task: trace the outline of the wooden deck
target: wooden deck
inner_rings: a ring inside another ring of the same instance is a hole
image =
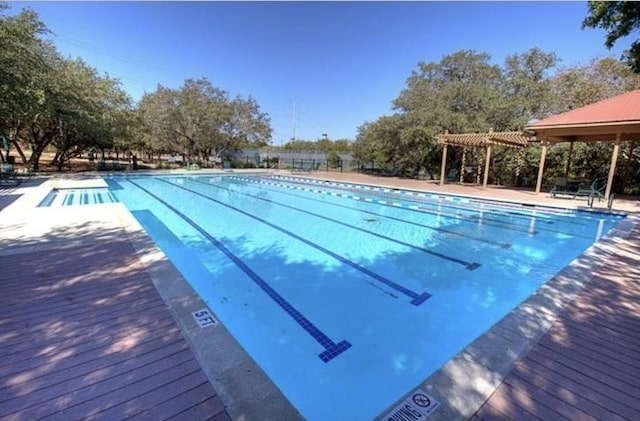
[[[502,383],[473,417],[471,421],[512,420],[640,420],[640,240],[640,228],[636,227],[627,240],[620,244],[618,251],[570,305],[566,308],[548,331],[507,376]]]
[[[195,358],[181,332],[137,257],[130,242],[112,238],[72,244],[71,237],[54,248],[0,255],[0,420],[58,419],[63,420],[91,418],[108,420],[130,418],[140,419],[229,420],[229,416]]]

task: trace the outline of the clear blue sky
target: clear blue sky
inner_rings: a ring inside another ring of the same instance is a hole
[[[136,101],[146,92],[153,92],[159,84],[176,89],[189,77],[205,77],[232,96],[254,97],[269,116],[274,130],[272,144],[279,145],[295,137],[314,141],[327,132],[330,139],[354,138],[359,125],[393,113],[391,103],[405,86],[406,80],[419,61],[439,62],[443,56],[465,49],[489,53],[494,63],[502,65],[507,55],[523,53],[533,47],[558,54],[564,66],[588,63],[591,58],[619,57],[622,50],[629,47],[630,40],[622,40],[611,51],[604,48],[604,31],[580,28],[587,13],[587,2],[15,2],[11,2],[9,13],[16,13],[26,6],[34,8],[53,33],[51,37],[62,55],[81,58],[104,74],[120,79],[123,87]]]

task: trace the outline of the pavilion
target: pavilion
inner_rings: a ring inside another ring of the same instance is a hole
[[[570,164],[571,154],[574,142],[615,141],[614,145],[605,193],[605,199],[609,199],[616,167],[621,141],[640,141],[640,90],[635,90],[624,94],[600,101],[586,106],[552,116],[532,123],[525,126],[525,130],[533,135],[542,144],[542,148],[535,193],[539,194],[541,189],[546,153],[549,146],[565,142],[569,142],[569,150],[567,168]]]

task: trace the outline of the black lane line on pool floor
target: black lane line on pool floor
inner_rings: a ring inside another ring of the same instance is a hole
[[[393,238],[334,219],[309,211],[261,197],[247,193],[242,192],[200,181],[196,179],[190,179],[190,181],[208,186],[235,192],[242,195],[253,198],[303,213],[337,224],[392,242],[420,251],[433,256],[438,257],[463,266],[470,271],[476,269],[482,265],[476,262],[470,262],[450,256]],[[205,197],[210,198],[209,196],[202,194]]]
[[[455,203],[447,199],[443,202],[437,202],[429,197],[435,195],[426,193],[416,193],[399,189],[371,187],[362,186],[353,184],[332,182],[328,180],[324,181],[312,179],[306,179],[276,175],[271,175],[268,179],[302,185],[314,185],[355,194],[359,192],[372,196],[417,203],[433,207],[442,207],[460,210],[472,211],[476,208],[471,208],[461,203]],[[526,213],[515,211],[508,211],[500,210],[506,206],[492,203],[490,200],[474,199],[468,199],[470,204],[482,204],[487,206],[487,211],[494,209],[493,213],[497,215],[501,215],[523,219],[529,219],[533,217],[537,219],[536,223],[541,223],[549,225],[553,225],[556,221],[550,220],[546,216],[534,215],[529,214],[531,210]],[[581,220],[575,220],[575,213],[571,212],[558,212],[550,209],[542,212],[545,214],[551,214],[563,218],[562,222],[569,225],[586,226],[590,224]],[[442,214],[460,217],[461,213],[445,213],[439,210]],[[504,222],[497,220],[493,220],[499,224],[503,224]],[[447,195],[440,195],[436,197],[452,197]],[[424,207],[424,210],[436,210]],[[560,231],[548,230],[550,232],[558,232]],[[397,196],[405,196],[401,199]],[[421,197],[426,200],[418,200]]]
[[[424,224],[388,215],[381,215],[375,212],[356,208],[350,206],[329,202],[302,195],[295,195],[294,197],[327,205],[376,216],[377,217],[392,220],[443,233],[461,237],[467,239],[497,246],[503,249],[509,249],[513,244],[506,242],[501,242],[469,235],[464,233]],[[352,198],[337,192],[335,195],[319,189],[304,188],[294,187],[290,187],[286,184],[281,182],[266,181],[259,179],[248,177],[250,178],[236,176],[229,178],[261,184],[271,191],[282,194],[294,196],[289,192],[292,188],[297,190],[327,195],[342,198]],[[400,209],[408,211],[417,212],[416,209],[401,207]],[[377,205],[384,205],[386,204],[375,202],[368,202]],[[367,203],[368,201],[358,200],[358,201]],[[282,187],[289,191],[282,191]],[[471,222],[465,220],[462,222]],[[392,207],[398,208],[396,205]],[[277,188],[268,187],[273,186]]]
[[[331,181],[327,180],[311,179],[278,175],[270,175],[269,179],[279,180],[297,184],[308,185],[318,185],[328,188],[350,192],[363,191],[375,196],[384,197],[388,197],[405,196],[403,200],[417,202],[410,197],[417,198],[422,197],[427,201],[419,201],[418,203],[464,210],[475,209],[460,203],[456,203],[446,199],[446,202],[437,202],[431,197],[444,198],[451,198],[454,196],[448,195],[415,192],[394,188],[386,188]],[[491,209],[495,209],[495,214],[527,219],[533,216],[529,208],[525,214],[519,210],[504,210],[505,207],[513,209],[513,206],[505,206],[505,204],[497,204],[496,201],[473,198],[468,199],[469,204],[482,204],[487,206]],[[542,213],[547,214],[552,214],[563,218],[563,223],[584,226],[589,224],[580,220],[575,221],[575,212],[561,212],[550,207]],[[538,222],[553,225],[556,221],[536,215],[539,220]]]
[[[469,216],[440,211],[430,208],[421,206],[411,207],[403,206],[400,208],[416,212],[421,212],[458,219],[464,222],[482,224],[508,230],[524,232],[530,235],[536,235],[541,231],[556,234],[563,234],[583,238],[592,238],[578,233],[568,233],[563,231],[541,227],[537,230],[520,224],[500,221],[490,218],[469,215]],[[322,190],[313,186],[309,186],[309,183],[284,181],[280,181],[280,177],[271,177],[266,180],[278,180],[277,182],[271,181],[264,181],[264,178],[257,182],[265,184],[270,183],[288,188],[288,185],[293,184],[292,189],[330,195],[338,197],[345,197],[355,200],[374,203],[386,206],[399,207],[387,202],[362,198],[362,196],[367,196],[389,198],[383,195],[379,195],[374,192],[362,192],[361,196],[355,193],[351,194],[331,193],[332,187],[324,186],[327,190]],[[424,202],[409,199],[393,198],[394,200],[421,204]],[[536,223],[541,222],[547,223],[545,220],[540,220],[540,216],[531,216],[528,218],[534,218]],[[588,224],[580,223],[572,221],[563,221],[570,224],[584,226]],[[440,205],[445,208],[456,207],[445,204]],[[489,223],[486,221],[493,221],[496,223]],[[247,178],[250,180],[255,180],[255,178]],[[436,205],[429,204],[431,207]],[[486,211],[491,212],[488,208]]]
[[[293,318],[295,322],[314,338],[325,350],[319,354],[319,358],[326,363],[348,349],[352,346],[348,341],[343,340],[337,343],[332,340],[292,305],[279,294],[264,280],[250,268],[240,259],[214,237],[201,227],[194,221],[164,200],[132,180],[127,180],[171,210],[195,229],[221,251],[239,267],[244,272],[272,299],[288,314]],[[181,186],[173,185],[177,187]]]
[[[430,206],[435,206],[432,204],[409,198],[391,198],[371,192],[361,191],[362,192],[332,193],[328,192],[332,187],[323,186],[328,190],[323,190],[313,187],[324,187],[322,186],[309,186],[302,183],[293,183],[278,179],[268,178],[269,182],[263,180],[257,182],[266,183],[271,183],[287,188],[288,184],[294,184],[291,188],[310,192],[330,195],[364,202],[368,202],[386,206],[398,207],[386,201],[376,200],[379,198],[406,202],[415,204],[415,206],[403,206],[400,208],[412,211],[459,220],[465,223],[480,224],[513,231],[524,232],[530,235],[536,235],[538,232],[514,223],[510,223],[489,218],[482,218],[472,215],[465,215],[460,212],[456,213],[439,210],[431,207],[421,206],[426,204]],[[445,204],[440,204],[444,209],[453,207]],[[376,198],[367,200],[364,196],[368,196]]]
[[[310,246],[363,273],[384,284],[405,295],[411,299],[410,303],[417,306],[421,304],[431,297],[431,294],[424,292],[420,294],[382,276],[348,259],[309,240],[250,213],[215,199],[202,193],[162,179],[157,180],[189,192],[223,206],[256,220],[298,240]]]
[[[394,188],[365,187],[347,183],[325,182],[324,183],[312,182],[306,179],[274,175],[268,178],[285,182],[306,185],[319,185],[324,187],[355,194],[356,193],[361,193],[383,198],[395,200],[402,200],[417,203],[434,207],[442,207],[463,211],[476,212],[477,206],[472,207],[461,202],[456,203],[452,200],[441,202],[433,200],[426,194],[415,193],[411,192],[405,193],[403,189]],[[521,218],[528,218],[531,216],[520,212],[510,211],[506,211],[495,205],[491,205],[494,209],[492,213],[498,216]],[[555,221],[543,220],[542,222],[552,225]],[[474,202],[469,198],[469,204]],[[499,224],[503,221],[495,221]],[[425,200],[417,200],[415,200],[421,198]]]

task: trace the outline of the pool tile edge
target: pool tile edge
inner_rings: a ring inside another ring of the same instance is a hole
[[[122,204],[122,214],[119,219],[140,259],[144,265],[160,295],[177,322],[190,345],[202,369],[220,397],[232,419],[291,420],[303,420],[302,416],[221,323],[205,328],[198,327],[191,313],[206,307],[215,314],[197,294],[164,254],[153,242],[126,208]]]
[[[381,413],[375,420],[385,421],[389,413],[418,390],[426,391],[441,404],[428,416],[429,421],[462,421],[470,419],[492,394],[515,365],[547,331],[562,311],[589,283],[596,273],[606,262],[607,257],[616,252],[618,240],[627,238],[633,227],[640,224],[640,215],[633,214],[628,216],[609,232],[590,247],[540,288],[531,296],[432,375],[400,398]]]

